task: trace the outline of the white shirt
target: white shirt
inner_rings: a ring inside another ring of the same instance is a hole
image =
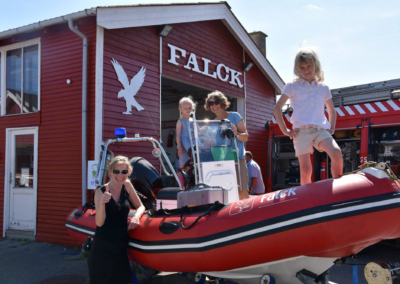
[[[288,83],[283,89],[282,94],[289,97],[290,103],[293,108],[293,113],[290,119],[294,129],[295,128],[303,127],[311,124],[319,126],[324,129],[330,129],[331,125],[325,115],[324,108],[325,110],[325,102],[333,97],[329,89],[325,84],[318,83],[314,80],[311,84],[302,78],[299,82]]]

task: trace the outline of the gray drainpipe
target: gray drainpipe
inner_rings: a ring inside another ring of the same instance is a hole
[[[86,162],[87,154],[87,138],[86,140],[87,132],[87,57],[88,41],[86,36],[76,28],[73,25],[73,20],[69,18],[68,23],[70,30],[79,36],[83,39],[83,46],[82,79],[82,205],[86,204],[87,200],[87,160]]]

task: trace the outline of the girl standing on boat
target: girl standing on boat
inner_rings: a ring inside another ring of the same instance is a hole
[[[132,186],[124,187],[128,177],[132,171],[132,167],[128,159],[123,156],[116,156],[109,162],[108,173],[110,182],[95,190],[95,200],[96,212],[95,219],[97,227],[88,258],[88,263],[90,283],[95,284],[132,283],[130,268],[127,252],[128,234],[128,230],[134,229],[138,227],[140,223],[140,219],[143,214],[145,209]],[[136,213],[127,225],[127,219],[130,208],[129,200],[136,207]]]
[[[190,139],[190,134],[189,130],[190,124],[193,120],[190,116],[190,113],[195,110],[196,105],[193,101],[191,97],[183,97],[179,102],[180,119],[177,121],[176,128],[176,139],[178,151],[180,168],[183,169],[185,163],[189,160],[188,151],[191,146]]]
[[[248,141],[249,135],[245,124],[240,114],[236,112],[227,112],[226,110],[230,105],[230,103],[226,97],[221,91],[215,91],[210,93],[206,99],[205,106],[205,110],[213,112],[216,116],[216,120],[228,119],[231,123],[231,129],[234,131],[237,143],[237,147],[239,148],[239,154],[240,169],[242,189],[239,193],[239,200],[245,199],[250,197],[249,196],[247,185],[249,180],[248,171],[245,158],[245,150],[244,143]]]
[[[294,73],[297,77],[293,83],[288,83],[282,91],[282,95],[274,107],[274,115],[283,134],[293,139],[295,151],[300,164],[301,185],[311,183],[312,167],[310,156],[313,151],[313,146],[320,152],[326,151],[331,159],[331,170],[333,178],[339,177],[343,172],[343,163],[341,150],[331,135],[335,133],[336,113],[332,100],[332,96],[328,86],[321,83],[324,81],[324,73],[321,68],[321,64],[317,54],[314,50],[307,48],[299,51],[295,58]],[[290,120],[293,131],[287,128],[282,116],[282,109],[288,99],[293,109],[293,113]],[[325,117],[324,106],[326,106],[329,116],[329,120]]]

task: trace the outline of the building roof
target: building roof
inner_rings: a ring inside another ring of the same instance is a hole
[[[75,20],[83,17],[92,16],[97,16],[97,24],[107,29],[113,29],[170,24],[215,20],[221,20],[264,74],[279,93],[282,91],[285,83],[270,63],[255,44],[245,29],[232,12],[230,7],[226,1],[219,2],[164,4],[130,5],[118,6],[101,6],[93,8],[51,19],[37,22],[32,24],[9,30],[0,32],[0,40],[21,33],[34,31],[52,25],[68,22],[69,19]],[[198,6],[194,10],[193,5]]]
[[[96,16],[96,7],[91,9],[85,9],[85,10],[50,19],[37,22],[27,25],[3,31],[0,32],[0,40],[3,39],[8,38],[14,35],[22,33],[30,32],[42,29],[49,26],[63,23],[67,23],[69,19],[76,20],[84,17],[91,16]]]

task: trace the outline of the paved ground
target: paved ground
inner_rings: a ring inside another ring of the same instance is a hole
[[[17,239],[12,240],[6,239],[0,239],[0,284],[88,284],[88,275],[86,259],[76,257],[80,252],[79,248],[58,245],[45,243],[33,242],[26,240]],[[161,273],[153,279],[153,284],[186,284],[188,279],[183,277],[176,273]],[[145,284],[143,275],[138,275],[139,284]]]
[[[72,255],[63,255],[67,253],[80,253],[77,248],[61,246],[52,244],[18,240],[0,239],[0,283],[4,284],[37,283],[48,278],[65,275],[76,275],[83,276],[85,282],[87,278],[87,267],[85,260],[65,260],[64,257]],[[75,284],[82,283],[74,279]]]
[[[88,275],[87,268],[86,259],[79,259],[76,255],[81,251],[77,248],[45,243],[40,243],[23,240],[16,240],[0,239],[0,283],[3,284],[76,284],[87,284]],[[386,245],[379,244],[366,249],[360,253],[356,262],[349,262],[352,264],[356,263],[365,264],[371,261],[381,260],[381,259],[393,262],[400,262],[400,250]],[[334,283],[343,284],[353,284],[352,271],[352,266],[334,266],[330,271],[330,281]],[[161,273],[153,279],[152,284],[183,284],[194,283],[185,277],[180,276],[178,273]],[[359,266],[358,269],[359,284],[367,284],[363,276],[364,266]],[[139,284],[145,284],[143,275],[138,275]]]

